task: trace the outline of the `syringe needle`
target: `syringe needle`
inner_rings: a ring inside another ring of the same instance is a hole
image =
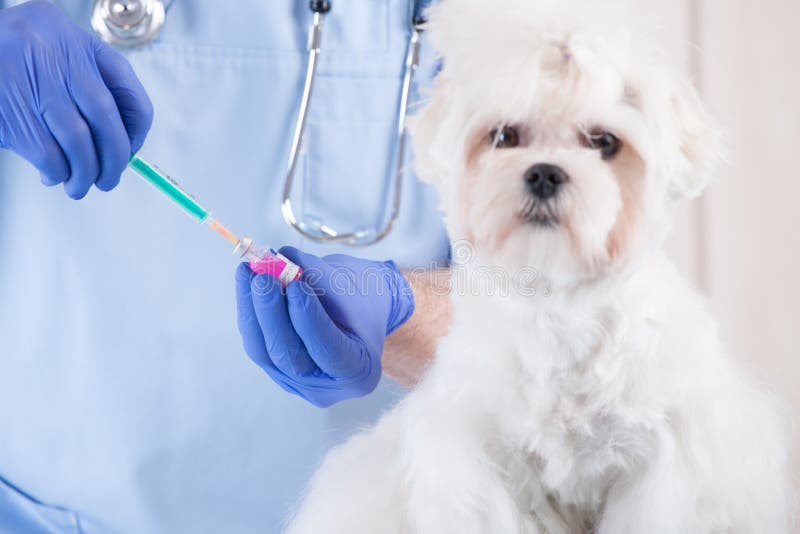
[[[238,244],[240,240],[230,231],[218,221],[210,217],[207,222],[207,223],[210,228],[221,236],[235,245],[239,245]]]

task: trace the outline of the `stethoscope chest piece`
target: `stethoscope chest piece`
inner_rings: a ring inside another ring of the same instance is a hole
[[[115,46],[128,47],[135,47],[144,45],[152,41],[158,34],[164,25],[165,17],[165,10],[163,1],[159,0],[95,0],[92,13],[91,24],[95,32],[105,41]]]

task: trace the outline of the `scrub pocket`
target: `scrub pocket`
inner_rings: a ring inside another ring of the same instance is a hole
[[[302,165],[298,168],[304,212],[312,222],[316,219],[342,232],[374,228],[384,222],[393,192],[396,164],[394,160],[397,146],[395,124],[399,101],[407,36],[406,28],[397,15],[405,9],[405,3],[385,0],[340,0],[326,21],[322,52],[303,144]]]
[[[0,532],[9,532],[31,534],[82,534],[79,517],[73,512],[64,508],[44,504],[23,492],[4,479],[0,476]]]
[[[320,97],[315,103],[316,107],[309,121],[304,142],[307,153],[304,169],[303,203],[306,214],[323,220],[328,225],[340,231],[350,231],[360,227],[374,228],[381,223],[388,210],[388,202],[393,192],[396,140],[394,124],[400,87],[399,79],[384,78],[323,77],[318,83]]]

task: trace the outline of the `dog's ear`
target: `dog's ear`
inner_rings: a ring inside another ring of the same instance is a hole
[[[452,130],[456,128],[456,111],[452,101],[454,94],[450,89],[450,82],[440,75],[435,81],[428,100],[416,114],[408,119],[414,154],[414,168],[419,178],[436,186],[442,192],[452,180],[453,175],[458,172],[457,165],[462,159],[463,146],[458,139],[464,133]]]
[[[671,137],[673,142],[672,157],[670,163],[670,195],[677,199],[697,197],[711,181],[722,158],[722,146],[720,133],[694,87],[686,80],[674,82],[670,90],[668,110],[674,133]]]

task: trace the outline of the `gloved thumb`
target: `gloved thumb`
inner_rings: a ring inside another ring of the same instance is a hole
[[[303,280],[315,287],[329,287],[330,281],[335,268],[326,261],[318,256],[304,252],[294,247],[288,246],[284,246],[278,251],[291,261],[303,269]]]
[[[302,281],[289,284],[286,288],[289,314],[295,330],[303,341],[309,354],[319,368],[331,378],[346,380],[362,378],[370,374],[370,360],[362,343],[335,324],[326,311],[310,286]]]

